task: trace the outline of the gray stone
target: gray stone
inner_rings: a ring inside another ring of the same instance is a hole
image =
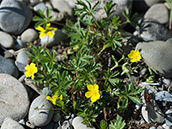
[[[30,0],[30,3],[34,4],[34,5],[40,2],[40,0]]]
[[[15,65],[8,60],[1,56],[0,57],[0,73],[5,73],[13,76],[17,78],[19,73],[18,72],[18,71]]]
[[[34,126],[38,126],[41,127],[47,125],[51,120],[53,116],[54,112],[52,105],[46,100],[46,96],[45,95],[41,95],[39,96],[35,99],[33,101],[29,110],[29,117],[28,115],[30,123],[34,125]]]
[[[146,42],[138,43],[136,47],[136,49],[140,50],[140,53],[145,62],[154,72],[158,73],[163,76],[167,78],[168,78],[172,77],[172,57],[171,59],[172,51],[172,44],[167,42],[159,41],[156,41],[152,42]]]
[[[162,101],[172,102],[172,94],[167,91],[161,91],[157,93],[155,97],[155,100]]]
[[[164,1],[162,0],[144,0],[147,6],[151,7],[153,5]]]
[[[21,40],[25,43],[32,42],[38,38],[38,35],[37,31],[33,30],[35,29],[30,28],[26,30],[21,34]]]
[[[25,88],[22,83],[21,83],[15,78],[7,74],[0,74],[0,110],[0,125],[1,125],[4,119],[8,116],[14,119],[15,120],[19,120],[23,118],[27,115],[29,106],[29,101],[28,94]]]
[[[93,127],[87,127],[85,124],[81,123],[84,119],[82,117],[78,116],[74,118],[72,122],[72,124],[74,128],[75,129],[96,129]]]
[[[38,11],[40,9],[43,13],[46,9],[46,7],[44,3],[40,3],[36,5],[35,5],[33,9],[34,11]]]
[[[55,33],[53,38],[52,38],[47,35],[44,36],[41,40],[41,45],[45,46],[43,45],[47,44],[48,47],[51,47],[57,45],[61,43],[65,40],[67,39],[67,38],[66,34],[61,31],[63,30],[58,30],[58,29],[53,33]]]
[[[141,12],[145,13],[145,10],[146,12],[148,8],[153,5],[164,1],[165,0],[133,0],[133,8],[135,12],[143,13]]]
[[[4,0],[1,2],[0,9],[0,27],[3,31],[16,35],[20,34],[23,31],[27,28],[30,23],[32,19],[32,12],[30,8],[23,2],[15,0]]]
[[[19,52],[16,58],[16,62],[17,61],[21,63],[26,65],[28,57],[26,53],[28,51],[25,50],[23,50]]]
[[[56,122],[58,122],[61,118],[60,112],[56,112],[53,117],[53,121]]]
[[[51,122],[49,124],[41,128],[44,129],[53,129],[55,123]]]
[[[148,9],[144,16],[144,18],[152,18],[156,20],[162,24],[165,24],[169,22],[169,12],[165,5],[161,3],[157,4],[155,4]]]
[[[155,129],[157,128],[153,126],[148,129]]]
[[[66,1],[62,0],[50,0],[52,4],[53,7],[61,12],[67,12],[69,16],[70,15],[71,17],[72,13],[72,9]]]
[[[154,19],[150,19],[151,18],[147,19],[143,19],[139,20],[139,23],[140,25],[136,27],[136,30],[135,35],[137,32],[138,37],[142,38],[145,41],[163,40],[164,41],[171,37],[171,33],[170,32],[166,27],[161,24],[156,20]]]
[[[0,45],[1,45],[5,48],[12,48],[14,45],[14,41],[11,35],[9,35],[9,34],[2,31],[0,31]]]
[[[15,63],[17,67],[20,71],[25,72],[25,68],[27,64],[28,55],[27,57],[26,52],[28,51],[25,50],[20,51],[17,55],[17,57]]]
[[[1,129],[24,129],[24,127],[18,123],[16,123],[18,122],[14,120],[10,117],[6,117],[1,127]]]

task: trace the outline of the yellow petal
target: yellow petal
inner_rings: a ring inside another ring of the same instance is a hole
[[[89,84],[87,86],[88,90],[94,90],[93,85]]]
[[[63,96],[61,94],[59,98],[60,99],[62,100]]]
[[[32,80],[34,80],[34,74],[32,74],[31,77]]]
[[[49,96],[47,96],[46,99],[50,101],[53,99]]]
[[[98,93],[97,91],[95,95],[94,95],[96,99],[99,99],[100,97],[99,91]]]
[[[38,28],[34,28],[39,31],[45,31],[43,30],[45,29],[40,26],[36,27]]]
[[[25,70],[30,70],[30,66],[28,64],[25,68]]]
[[[44,37],[44,36],[47,34],[43,32],[41,33],[40,33],[39,37],[40,39]]]
[[[49,22],[46,26],[46,30],[49,29],[49,28],[51,25]]]
[[[94,89],[97,90],[99,89],[99,86],[96,84],[94,84]]]
[[[94,104],[95,100],[96,102],[97,100],[96,96],[92,96],[91,99],[91,100]]]
[[[91,91],[87,91],[85,94],[86,97],[89,98],[93,95]]]
[[[30,66],[32,69],[36,66],[35,65],[34,63],[31,63]]]
[[[33,70],[34,73],[37,73],[38,70],[36,66]]]
[[[50,32],[47,33],[49,37],[53,38],[54,34],[54,33],[50,31]]]
[[[27,70],[25,73],[26,78],[27,77],[31,76],[30,75],[30,74]]]

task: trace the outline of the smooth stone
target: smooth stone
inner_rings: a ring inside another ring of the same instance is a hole
[[[17,55],[16,60],[16,61],[26,65],[28,57],[26,53],[28,51],[25,50],[20,51]]]
[[[41,128],[44,129],[55,129],[53,128],[55,124],[56,123],[51,122],[49,124]]]
[[[0,28],[4,31],[11,34],[17,35],[19,34],[27,28],[30,23],[32,19],[32,12],[30,8],[23,2],[15,0],[4,0],[1,2],[0,9]]]
[[[23,119],[22,119],[18,121],[19,124],[23,126],[27,125],[26,124],[25,120]]]
[[[172,43],[165,42],[161,41],[155,41],[153,42],[146,42],[138,43],[136,47],[136,49],[140,50],[140,53],[145,63],[156,73],[161,74],[159,75],[166,77],[164,78],[168,78],[172,77],[172,57],[171,59],[172,51]]]
[[[35,5],[36,4],[40,2],[40,0],[30,0],[29,2]]]
[[[147,11],[149,8],[150,7],[155,4],[162,2],[164,2],[164,0],[133,0],[133,6],[134,12],[142,13],[146,13],[144,12]]]
[[[171,84],[172,80],[171,79],[163,78],[162,77],[163,81],[162,79],[163,83],[164,83],[168,86]]]
[[[156,127],[152,126],[154,127],[150,127],[149,129],[156,129]]]
[[[141,119],[140,124],[145,124],[146,123],[143,119],[142,121]]]
[[[18,123],[18,122],[14,120],[10,117],[6,117],[1,127],[1,129],[24,129],[24,127]]]
[[[23,51],[20,51],[17,55],[15,63],[17,67],[19,70],[19,71],[24,72],[26,71],[25,68],[27,64],[28,57],[26,53],[28,51],[24,50],[21,50]]]
[[[47,96],[50,95],[51,95],[52,90],[47,87],[44,87],[42,91],[42,94]]]
[[[43,47],[46,43],[48,47],[51,47],[57,45],[61,43],[65,40],[67,39],[67,38],[66,34],[61,31],[63,30],[58,30],[58,29],[53,33],[55,33],[53,38],[52,38],[47,35],[44,36],[41,40],[41,44]]]
[[[68,15],[72,16],[72,9],[66,1],[62,0],[50,0],[50,2],[51,2],[53,7],[61,12],[67,12],[68,14]]]
[[[21,40],[25,43],[32,42],[38,38],[38,35],[37,31],[33,30],[35,29],[30,28],[26,30],[21,34]]]
[[[172,102],[172,94],[167,91],[161,91],[157,93],[155,97],[155,100],[161,101]]]
[[[31,104],[29,111],[29,117],[28,115],[29,120],[32,125],[41,127],[46,125],[49,124],[53,116],[54,112],[52,105],[46,100],[46,96],[45,95],[41,95],[39,96],[33,100],[33,102]]]
[[[61,118],[60,112],[56,112],[53,117],[53,121],[56,122],[58,122]]]
[[[1,125],[4,119],[8,116],[14,119],[15,120],[20,120],[26,116],[28,112],[29,104],[30,104],[28,94],[25,87],[24,87],[22,83],[21,83],[15,78],[10,75],[6,74],[0,74],[0,109],[0,125]]]
[[[13,76],[17,78],[19,74],[17,69],[15,65],[7,59],[3,58],[5,57],[0,56],[0,73],[5,73]]]
[[[136,27],[136,31],[133,33],[142,39],[144,41],[148,41],[146,42],[151,41],[160,40],[164,41],[170,38],[171,38],[172,35],[171,34],[169,30],[164,26],[156,20],[154,19],[146,18],[148,19],[143,19],[139,20],[139,23],[140,25]]]
[[[43,13],[46,9],[46,7],[44,3],[40,3],[36,5],[33,7],[34,12],[35,11],[38,11],[40,9]]]
[[[152,18],[156,20],[162,24],[165,24],[169,22],[169,14],[168,10],[164,4],[162,3],[157,3],[159,4],[155,4],[148,9],[144,16],[144,18]]]
[[[14,45],[15,44],[13,39],[11,35],[2,31],[0,31],[0,45],[1,45],[5,48],[12,48]]]
[[[82,122],[84,119],[82,117],[78,116],[74,118],[72,122],[72,124],[74,128],[75,129],[96,129],[93,127],[88,127],[84,124]]]
[[[144,0],[146,4],[150,7],[153,5],[164,1],[162,0]]]

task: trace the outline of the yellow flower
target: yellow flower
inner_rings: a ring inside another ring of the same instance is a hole
[[[40,26],[39,26],[36,28],[35,29],[39,31],[40,31],[40,33],[39,38],[43,38],[46,34],[47,35],[52,38],[54,35],[53,31],[57,30],[57,28],[51,27],[50,28],[51,24],[50,23],[46,25],[46,29],[45,29]]]
[[[61,94],[58,98],[58,90],[52,97],[48,96],[45,98],[50,101],[55,105],[56,105],[56,100],[58,99],[62,100],[63,96]]]
[[[129,57],[131,62],[135,62],[140,60],[141,59],[141,55],[139,54],[139,50],[130,50],[132,51],[128,54],[128,58]]]
[[[86,92],[85,95],[88,99],[89,98],[91,97],[91,101],[94,103],[96,101],[100,98],[99,89],[98,91],[99,87],[97,84],[94,84],[94,86],[90,84],[88,85],[87,86],[87,87],[89,91]]]
[[[30,63],[32,64],[26,66],[25,69],[26,70],[27,70],[25,73],[26,78],[27,77],[30,77],[30,75],[33,81],[34,77],[34,73],[37,73],[38,69],[37,71],[37,68],[34,63]]]

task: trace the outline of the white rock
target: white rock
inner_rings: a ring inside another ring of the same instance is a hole
[[[46,96],[45,95],[41,95],[39,96],[33,101],[29,110],[29,117],[28,115],[30,123],[34,125],[34,126],[38,126],[41,127],[47,125],[51,120],[53,116],[54,112],[53,108],[52,110],[52,105],[46,100]]]
[[[16,123],[18,122],[14,120],[10,117],[6,117],[1,127],[1,129],[24,129],[24,127],[18,123]]]
[[[4,119],[8,116],[14,119],[15,120],[20,120],[26,116],[28,112],[29,104],[29,99],[28,94],[25,88],[22,83],[21,83],[15,78],[7,74],[0,74],[0,110],[0,125],[1,125]]]
[[[35,29],[30,28],[26,30],[21,34],[21,40],[25,43],[32,42],[38,38],[38,35],[37,31],[33,30]]]
[[[0,45],[1,45],[5,48],[12,48],[14,45],[14,41],[11,35],[9,35],[9,34],[2,31],[0,31]]]
[[[81,123],[83,120],[83,118],[79,116],[78,116],[74,118],[72,122],[72,124],[74,128],[75,129],[96,129],[93,127],[87,127],[85,124]]]

